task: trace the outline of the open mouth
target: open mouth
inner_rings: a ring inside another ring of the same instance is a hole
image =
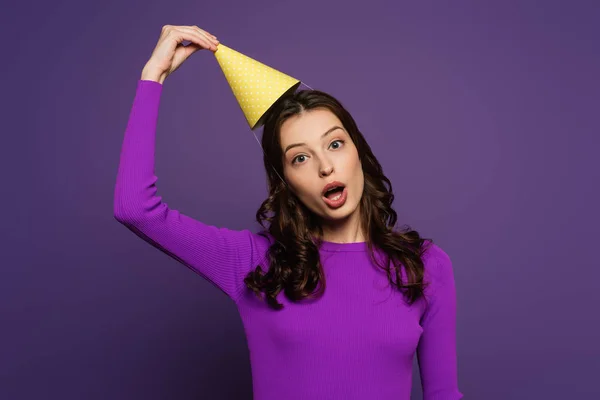
[[[344,205],[347,199],[348,191],[346,187],[342,184],[336,182],[328,187],[323,193],[323,199],[326,204],[331,208],[335,209],[340,207]]]
[[[337,186],[325,191],[324,196],[326,198],[333,201],[339,200],[343,194],[343,192],[345,188],[344,186]]]

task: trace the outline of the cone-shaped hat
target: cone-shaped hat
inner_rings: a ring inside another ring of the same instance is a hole
[[[288,92],[294,92],[301,82],[294,78],[255,60],[220,43],[214,53],[217,60],[244,114],[249,125],[252,130],[264,123],[263,118],[268,109],[281,97]]]

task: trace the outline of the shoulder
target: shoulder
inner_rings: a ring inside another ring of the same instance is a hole
[[[250,230],[246,230],[251,242],[255,255],[254,264],[261,263],[266,259],[270,246],[275,242],[275,238],[266,230],[261,230],[257,232],[251,232]]]
[[[430,282],[431,286],[437,287],[437,286],[442,285],[450,280],[453,280],[453,266],[452,261],[448,253],[438,245],[429,240],[423,243],[424,251],[422,257],[424,265],[424,278],[426,282]]]

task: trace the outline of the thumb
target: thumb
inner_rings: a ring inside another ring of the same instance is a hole
[[[197,44],[193,43],[190,43],[184,46],[185,51],[184,54],[186,59],[194,53],[199,50],[203,48],[203,47]]]

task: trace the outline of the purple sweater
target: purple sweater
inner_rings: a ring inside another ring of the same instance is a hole
[[[433,244],[425,255],[425,280],[432,282],[425,292],[429,300],[428,304],[422,299],[410,306],[404,302],[400,293],[389,284],[385,272],[371,264],[365,243],[342,243],[325,242],[319,251],[328,286],[322,298],[300,304],[291,303],[281,292],[277,300],[285,306],[281,311],[272,310],[244,286],[243,277],[259,263],[267,270],[266,255],[270,241],[248,230],[237,231],[205,224],[169,207],[157,193],[155,166],[155,138],[160,98],[163,86],[159,82],[139,80],[123,141],[114,196],[114,214],[116,219],[146,241],[191,269],[222,291],[234,301],[241,316],[248,343],[255,400],[357,399],[392,400],[410,399],[413,361],[416,352],[425,400],[455,400],[463,397],[457,384],[456,325],[456,295],[451,260],[439,246]]]

